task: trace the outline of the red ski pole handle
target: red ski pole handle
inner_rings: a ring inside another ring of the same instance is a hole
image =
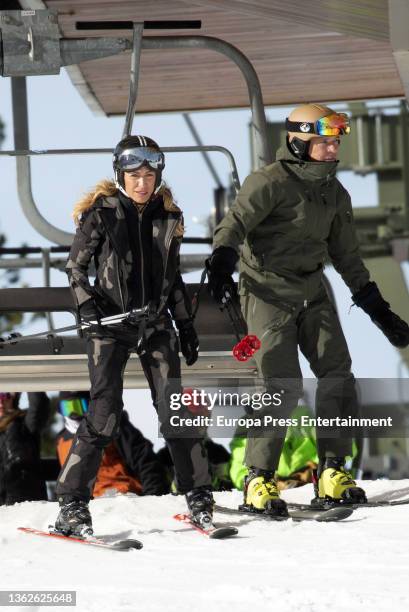
[[[254,352],[255,352],[261,348],[261,342],[257,336],[255,335],[248,335],[242,340],[245,342],[252,348]]]
[[[233,355],[237,360],[242,362],[246,361],[253,356],[256,351],[261,347],[261,343],[257,336],[253,335],[248,335],[238,342],[233,348]]]
[[[244,344],[241,340],[240,342],[236,344],[233,348],[232,352],[235,359],[241,362],[245,362],[246,361],[251,357],[253,353],[252,349],[249,349],[248,345]]]

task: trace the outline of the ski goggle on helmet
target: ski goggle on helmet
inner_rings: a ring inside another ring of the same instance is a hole
[[[74,417],[82,417],[88,412],[89,404],[88,399],[84,398],[72,398],[68,399],[64,399],[59,401],[59,411],[62,416],[71,418]]]
[[[344,113],[337,113],[335,112],[320,118],[314,122],[300,121],[292,121],[287,118],[286,121],[286,130],[290,132],[296,132],[306,134],[314,134],[316,135],[330,137],[349,134],[351,130],[348,114]]]
[[[114,170],[122,172],[129,172],[140,168],[145,165],[151,168],[152,170],[161,172],[165,166],[165,162],[164,155],[154,140],[144,136],[129,136],[122,140],[115,149],[113,157],[113,162]]]
[[[162,182],[162,172],[165,166],[165,158],[157,143],[152,139],[145,136],[137,135],[135,136],[128,136],[121,140],[115,148],[113,156],[113,166],[116,184],[119,190],[125,195],[127,195],[124,186],[124,172],[130,172],[146,166],[155,172],[156,176],[154,194],[160,189]]]

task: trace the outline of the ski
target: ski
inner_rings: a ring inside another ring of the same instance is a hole
[[[367,503],[355,504],[338,503],[326,502],[321,505],[287,502],[288,508],[304,511],[312,510],[321,512],[336,508],[350,508],[354,510],[361,508],[367,508],[386,507],[404,505],[409,504],[409,498],[402,500],[385,500],[373,501],[369,500]]]
[[[63,540],[107,549],[118,551],[127,551],[133,549],[140,550],[144,545],[138,540],[130,539],[120,540],[116,542],[109,542],[104,538],[91,536],[91,537],[68,536],[54,530],[48,531],[44,531],[28,527],[18,527],[18,530],[24,533]]]
[[[233,514],[242,515],[246,514],[256,519],[278,522],[291,519],[296,522],[306,521],[327,522],[335,522],[343,520],[349,517],[353,513],[354,509],[350,507],[343,506],[329,509],[328,510],[298,509],[293,510],[289,509],[288,516],[277,516],[246,510],[242,507],[236,508],[229,508],[217,505],[214,508],[215,512],[219,512],[225,514]]]
[[[176,514],[173,518],[188,525],[203,535],[213,539],[222,539],[230,537],[238,534],[237,528],[229,526],[216,527],[213,523],[209,528],[203,528],[197,525],[193,522],[188,514]]]

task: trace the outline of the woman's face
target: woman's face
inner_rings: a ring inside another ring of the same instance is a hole
[[[156,173],[148,167],[142,167],[140,169],[124,173],[124,185],[126,193],[132,200],[138,204],[144,204],[149,201],[154,191],[156,178]]]
[[[0,392],[0,418],[4,416],[8,413],[12,411],[13,407],[14,393],[6,393]]]

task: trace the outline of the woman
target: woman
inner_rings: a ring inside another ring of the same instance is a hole
[[[128,136],[116,146],[113,159],[115,182],[103,181],[76,205],[73,216],[78,227],[71,249],[66,269],[82,320],[96,323],[101,317],[146,307],[150,314],[149,319],[124,322],[108,328],[94,324],[87,333],[88,364],[91,382],[89,411],[79,426],[70,452],[61,470],[56,489],[60,509],[55,528],[67,534],[92,534],[92,522],[88,507],[103,450],[117,434],[122,410],[123,374],[130,352],[137,349],[161,426],[161,432],[166,440],[175,465],[178,491],[185,494],[191,515],[195,521],[210,521],[213,503],[207,459],[201,439],[191,430],[177,439],[169,423],[169,400],[171,393],[181,393],[179,347],[171,316],[178,327],[181,350],[189,367],[198,359],[198,339],[192,323],[190,302],[179,269],[179,252],[183,231],[183,217],[169,190],[162,181],[162,172],[165,165],[164,156],[155,141],[143,136]],[[92,258],[95,264],[96,276],[94,287],[89,284],[88,271]]]

